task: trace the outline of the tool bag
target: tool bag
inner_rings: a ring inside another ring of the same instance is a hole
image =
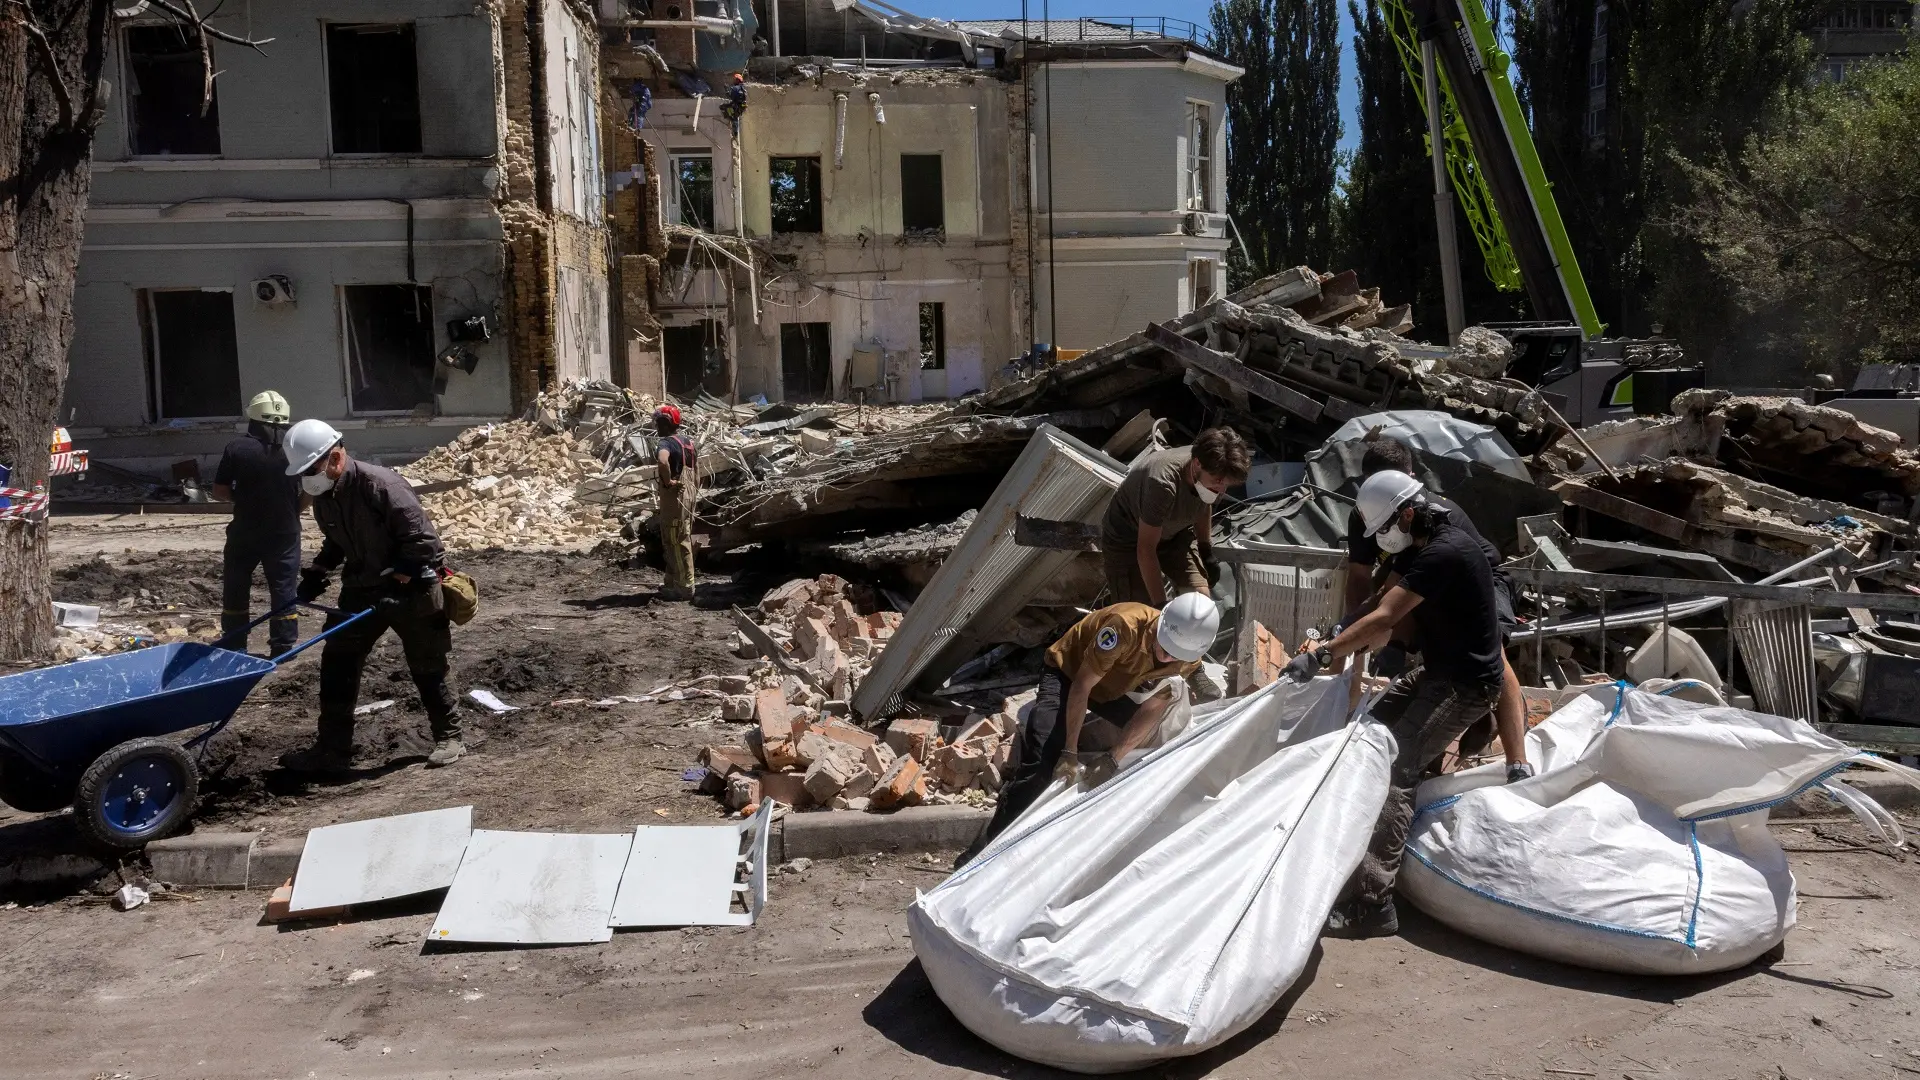
[[[441,581],[445,613],[454,625],[465,625],[477,614],[478,602],[477,583],[473,577],[463,571],[449,570],[441,576]]]
[[[1795,886],[1785,853],[1767,827],[1768,809],[1810,788],[1823,787],[1865,820],[1872,834],[1891,845],[1905,843],[1898,824],[1883,808],[1836,776],[1852,764],[1878,767],[1920,782],[1920,773],[1855,750],[1797,720],[1644,692],[1623,683],[1578,697],[1529,733],[1526,753],[1539,772],[1527,781],[1504,785],[1504,765],[1495,764],[1431,780],[1421,786],[1397,888],[1415,906],[1450,927],[1504,947],[1583,967],[1640,974],[1692,974],[1736,968],[1782,943],[1795,921]]]
[[[1339,890],[1360,862],[1387,793],[1394,741],[1382,726],[1356,716],[1346,679],[1321,678],[1303,686],[1281,681],[1250,697],[1194,711],[1193,723],[1170,741],[1092,790],[1059,781],[972,862],[909,907],[909,926],[915,950],[936,992],[963,1024],[995,1046],[1032,1061],[1081,1072],[1118,1072],[1205,1050],[1237,1034],[1272,1007],[1304,969]]]

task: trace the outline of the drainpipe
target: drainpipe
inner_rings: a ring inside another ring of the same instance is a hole
[[[834,166],[836,170],[841,169],[843,160],[847,103],[848,99],[846,93],[835,93],[836,124],[834,148]]]

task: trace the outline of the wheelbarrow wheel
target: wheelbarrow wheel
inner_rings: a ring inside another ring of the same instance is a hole
[[[177,743],[160,737],[126,741],[106,751],[89,766],[78,783],[74,805],[75,820],[83,834],[105,847],[115,850],[133,850],[172,833],[185,823],[197,800],[199,777],[195,758]]]
[[[0,801],[21,811],[29,813],[47,813],[59,810],[69,804],[73,795],[72,789],[32,767],[28,762],[12,751],[0,748]]]

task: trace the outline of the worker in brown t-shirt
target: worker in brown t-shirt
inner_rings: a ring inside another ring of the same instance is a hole
[[[1174,698],[1170,687],[1140,703],[1128,695],[1170,675],[1185,677],[1195,671],[1217,634],[1221,617],[1212,599],[1191,592],[1176,598],[1164,611],[1133,603],[1116,604],[1093,612],[1074,625],[1047,651],[1038,694],[1021,728],[1018,765],[1001,787],[994,817],[955,866],[964,865],[1033,804],[1055,778],[1078,778],[1082,737],[1089,711],[1119,732],[1098,756],[1097,769],[1106,774],[1153,735]]]
[[[1203,430],[1191,445],[1150,453],[1133,466],[1110,502],[1103,523],[1101,541],[1109,604],[1131,602],[1162,608],[1170,595],[1194,592],[1211,595],[1206,565],[1211,553],[1211,506],[1221,493],[1245,480],[1252,460],[1247,446],[1233,429],[1222,427]]]

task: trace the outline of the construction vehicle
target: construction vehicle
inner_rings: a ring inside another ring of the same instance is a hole
[[[1447,189],[1453,188],[1493,284],[1504,291],[1526,290],[1536,321],[1485,324],[1514,342],[1516,357],[1509,374],[1566,403],[1559,410],[1576,426],[1665,408],[1675,391],[1703,384],[1698,366],[1688,367],[1677,345],[1668,340],[1606,338],[1508,73],[1512,60],[1500,47],[1481,0],[1382,0],[1383,15],[1428,121],[1450,338],[1456,341],[1465,323],[1460,298],[1459,259]]]

